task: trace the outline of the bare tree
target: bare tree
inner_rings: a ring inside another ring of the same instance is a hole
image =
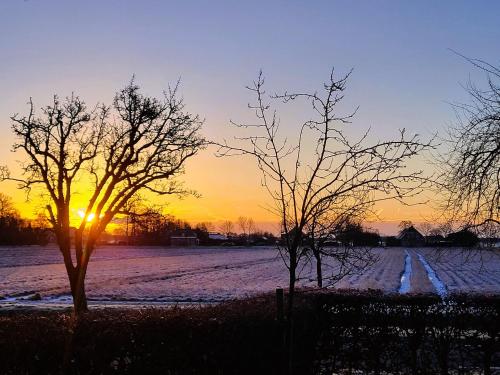
[[[409,220],[402,220],[398,225],[398,226],[401,232],[402,231],[409,228],[414,226],[413,222]]]
[[[13,115],[13,129],[18,140],[14,145],[14,150],[22,152],[26,158],[22,166],[24,173],[23,177],[13,179],[3,167],[4,177],[19,182],[20,187],[29,191],[38,185],[48,194],[51,203],[47,205],[50,223],[53,228],[64,262],[69,280],[76,313],[86,310],[87,306],[84,283],[88,264],[99,236],[110,222],[132,198],[142,191],[163,195],[168,194],[186,194],[190,192],[172,179],[183,172],[185,161],[196,154],[205,143],[199,134],[201,123],[200,118],[185,111],[183,101],[177,96],[177,86],[167,91],[161,100],[141,94],[137,85],[133,81],[117,93],[111,106],[98,105],[90,111],[79,97],[73,95],[62,102],[56,95],[52,103],[43,109],[40,117],[36,116],[33,101],[29,102],[30,108],[27,116]],[[71,200],[78,187],[78,181],[88,181],[84,188],[90,194],[85,211],[75,230],[74,241],[71,241]]]
[[[36,228],[45,229],[49,228],[50,224],[47,215],[42,211],[36,213],[35,218],[31,220],[32,225]]]
[[[0,192],[0,217],[13,216],[18,217],[19,215],[13,204],[11,197],[10,197],[5,194]]]
[[[196,225],[196,227],[207,232],[213,232],[215,229],[215,225],[211,222],[207,221],[209,222],[201,222]]]
[[[128,211],[128,216],[130,217],[131,229],[131,233],[133,237],[135,237],[140,234],[143,235],[148,235],[152,233],[157,233],[161,231],[163,226],[165,217],[164,216],[161,208],[148,205],[146,206],[134,207],[133,211]]]
[[[405,131],[401,129],[398,140],[379,141],[367,146],[368,132],[355,141],[351,141],[347,138],[344,126],[349,123],[354,113],[344,116],[337,114],[337,105],[343,99],[349,74],[339,79],[334,78],[333,70],[328,81],[324,85],[322,93],[286,93],[270,97],[288,103],[303,99],[311,105],[312,117],[297,128],[296,143],[281,135],[277,112],[271,108],[264,90],[264,81],[262,72],[249,90],[256,95],[256,102],[248,107],[255,112],[257,119],[251,123],[232,123],[246,133],[229,144],[226,140],[220,144],[218,155],[248,155],[254,157],[262,174],[262,182],[274,203],[270,208],[280,219],[282,225],[283,241],[279,248],[289,272],[287,311],[288,322],[287,339],[290,351],[292,346],[292,315],[298,266],[303,256],[303,246],[304,230],[314,217],[352,198],[351,204],[356,205],[356,195],[371,195],[371,202],[389,199],[402,200],[407,197],[417,194],[426,182],[422,171],[412,171],[405,168],[409,159],[430,147],[429,142],[421,142],[417,135],[407,139]],[[307,145],[313,145],[312,153],[306,151]],[[293,356],[289,353],[290,361]]]
[[[434,229],[434,227],[431,223],[427,222],[424,222],[420,224],[418,228],[420,231],[424,236],[430,236]]]
[[[228,237],[233,233],[234,229],[234,225],[232,221],[228,220],[226,220],[221,223],[220,228],[221,232],[224,234]]]
[[[457,113],[458,123],[449,129],[449,152],[440,160],[444,168],[441,180],[440,192],[447,192],[444,210],[448,218],[463,227],[480,230],[486,223],[489,231],[492,226],[500,227],[500,78],[500,68],[478,59],[465,58],[471,63],[487,75],[487,88],[480,88],[470,81],[466,87],[471,99],[470,104],[454,104]]]
[[[117,220],[121,217],[123,220],[124,218],[125,234],[127,245],[130,245],[131,241],[131,237],[135,235],[134,231],[135,229],[135,216],[140,213],[143,208],[143,200],[138,194],[127,201],[119,212],[120,216],[116,216]]]
[[[164,213],[164,207],[161,205],[155,205],[145,200],[134,200],[133,202],[129,202],[121,213],[125,216],[125,232],[127,236],[129,244],[132,239],[132,243],[144,245],[165,245],[168,241],[168,237],[174,231],[190,228],[188,223],[178,219],[171,215]]]
[[[252,234],[258,230],[258,229],[253,218],[249,217],[247,221],[248,229],[248,236],[252,235]]]
[[[247,237],[249,237],[252,232],[255,231],[255,225],[254,220],[250,217],[241,216],[239,217],[238,218],[238,224],[243,235]]]

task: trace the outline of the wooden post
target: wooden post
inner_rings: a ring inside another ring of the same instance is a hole
[[[284,293],[282,288],[277,288],[276,291],[277,314],[277,318],[281,323],[284,319]]]
[[[276,288],[276,317],[278,322],[278,326],[279,326],[282,332],[281,352],[281,356],[279,366],[279,375],[287,375],[288,371],[287,349],[286,342],[286,331],[284,313],[284,292],[283,288]]]

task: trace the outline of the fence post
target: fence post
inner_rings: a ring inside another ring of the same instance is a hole
[[[284,292],[283,288],[276,288],[276,316],[278,323],[279,328],[281,331],[282,338],[281,347],[281,357],[279,360],[279,375],[287,375],[288,373],[287,369],[288,369],[287,351],[286,340],[286,330],[284,322]]]
[[[284,319],[284,293],[282,288],[277,288],[276,291],[277,314],[277,318],[281,323]]]

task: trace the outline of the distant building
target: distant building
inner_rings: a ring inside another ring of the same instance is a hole
[[[473,247],[477,245],[479,241],[479,239],[477,235],[468,229],[464,229],[457,232],[451,233],[447,236],[447,240],[449,241],[451,245],[461,247]]]
[[[416,229],[412,225],[411,227],[406,228],[401,231],[397,237],[403,247],[416,247],[425,245],[425,237]]]
[[[214,240],[223,241],[228,240],[228,237],[224,234],[223,234],[216,232],[210,232],[208,237],[210,240]]]
[[[425,239],[426,245],[431,246],[442,246],[446,245],[446,241],[444,237],[443,236],[438,234],[439,235],[431,235],[425,236]]]
[[[190,230],[181,230],[173,232],[171,236],[170,241],[171,246],[187,247],[191,247],[199,245],[199,241],[197,236],[196,233]]]
[[[485,238],[481,238],[479,239],[479,243],[480,247],[487,248],[491,248],[489,249],[496,248],[494,249],[500,248],[500,238],[492,237],[487,237]]]

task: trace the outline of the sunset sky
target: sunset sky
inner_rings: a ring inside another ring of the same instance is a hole
[[[354,69],[342,109],[347,112],[359,106],[359,111],[348,132],[355,138],[371,127],[373,140],[394,138],[401,127],[428,140],[435,132],[444,136],[444,128],[456,120],[450,102],[466,102],[468,98],[462,86],[470,79],[481,84],[485,77],[451,50],[496,64],[500,61],[500,1],[181,1],[88,1],[13,0],[0,2],[0,164],[7,164],[15,174],[19,156],[10,152],[13,141],[10,115],[27,112],[27,100],[32,97],[37,108],[48,104],[53,93],[64,97],[75,92],[91,106],[99,102],[110,103],[115,92],[124,86],[133,75],[146,93],[159,96],[164,89],[180,77],[182,94],[189,110],[205,118],[203,134],[213,140],[232,139],[234,132],[229,120],[242,121],[250,117],[246,104],[252,99],[245,87],[255,79],[260,69],[264,71],[269,92],[320,89],[333,66],[342,74]],[[266,192],[260,185],[260,176],[253,160],[241,158],[227,159],[215,158],[213,149],[209,148],[190,161],[182,180],[201,194],[201,198],[170,199],[166,211],[191,222],[233,220],[242,215],[252,217],[262,229],[277,229],[277,219],[264,208],[269,201]],[[430,205],[408,208],[392,202],[378,207],[384,223],[372,224],[384,233],[392,233],[400,220],[421,221],[432,216]],[[40,204],[36,197],[27,203],[15,184],[2,182],[0,191],[12,196],[24,216],[31,216]],[[283,126],[292,131],[298,124],[293,113],[303,108],[297,106],[281,115]],[[420,159],[421,168],[433,169]],[[79,211],[77,198],[73,210]]]

